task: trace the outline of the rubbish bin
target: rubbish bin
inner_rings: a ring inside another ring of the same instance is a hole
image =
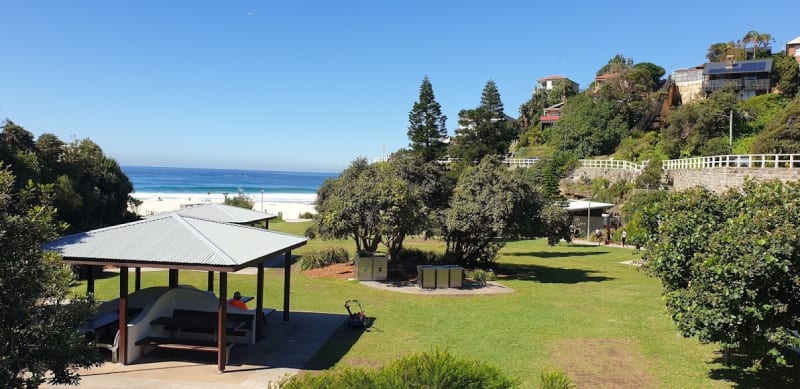
[[[359,255],[356,260],[357,276],[357,280],[378,281],[382,281],[387,279],[388,270],[387,272],[388,261],[385,254],[373,253],[375,254]]]
[[[418,287],[424,289],[447,288],[461,288],[463,281],[463,267],[455,265],[419,265],[417,268],[417,283]]]

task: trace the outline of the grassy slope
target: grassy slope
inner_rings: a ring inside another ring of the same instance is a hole
[[[524,387],[535,387],[540,370],[565,369],[576,381],[593,386],[608,384],[653,384],[658,387],[706,387],[729,386],[728,382],[709,379],[710,372],[721,367],[714,363],[715,348],[679,337],[665,312],[658,283],[633,267],[618,262],[634,258],[631,251],[605,247],[548,247],[543,240],[513,242],[500,252],[499,265],[513,274],[500,282],[516,291],[510,294],[464,297],[409,295],[377,290],[349,281],[308,278],[299,274],[292,275],[292,310],[346,313],[342,305],[346,299],[360,299],[369,317],[377,317],[373,330],[362,335],[349,350],[335,337],[316,357],[315,364],[377,366],[406,353],[444,348],[462,357],[485,360],[522,379]],[[283,282],[281,269],[268,269],[265,306],[281,307]],[[113,275],[97,281],[96,294],[100,300],[117,297],[117,277]],[[251,275],[230,275],[230,288],[251,296],[255,291],[255,283]],[[143,287],[167,284],[167,272],[144,272]],[[205,287],[206,273],[181,272],[181,283]],[[273,229],[300,234],[305,224],[275,223]],[[345,243],[313,241],[295,254],[311,248]],[[84,292],[84,285],[78,285],[75,291]],[[442,246],[428,242],[429,247]]]

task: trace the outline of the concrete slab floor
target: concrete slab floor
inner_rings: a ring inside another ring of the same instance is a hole
[[[305,312],[291,312],[289,322],[283,322],[283,313],[279,311],[268,316],[265,336],[254,345],[237,344],[231,351],[225,373],[219,375],[216,364],[217,356],[213,353],[166,350],[156,350],[137,361],[126,366],[109,362],[99,367],[81,371],[80,388],[98,389],[131,388],[196,388],[203,387],[227,389],[256,388],[266,388],[269,382],[277,382],[288,375],[293,375],[300,371],[324,344],[346,323],[347,315]],[[42,385],[43,388],[64,388],[60,386]]]

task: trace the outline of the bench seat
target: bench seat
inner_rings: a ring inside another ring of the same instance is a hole
[[[135,342],[136,346],[154,346],[159,348],[190,351],[213,352],[218,352],[217,342],[211,341],[192,339],[178,339],[159,337],[146,337]],[[236,343],[230,342],[225,345],[226,352],[226,364],[229,357],[230,351]]]

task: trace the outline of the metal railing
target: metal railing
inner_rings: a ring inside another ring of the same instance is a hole
[[[662,161],[662,167],[664,170],[730,168],[758,168],[756,169],[769,168],[800,169],[800,154],[751,154],[747,155],[724,155],[668,160]]]
[[[724,88],[727,84],[732,84],[736,90],[770,90],[770,79],[716,79],[714,80],[707,80],[703,81],[703,90],[710,91]]]
[[[629,161],[623,160],[613,160],[615,159],[603,160],[583,159],[579,161],[581,162],[581,167],[586,168],[616,169],[632,170],[640,172],[646,165],[646,163],[638,164]]]

